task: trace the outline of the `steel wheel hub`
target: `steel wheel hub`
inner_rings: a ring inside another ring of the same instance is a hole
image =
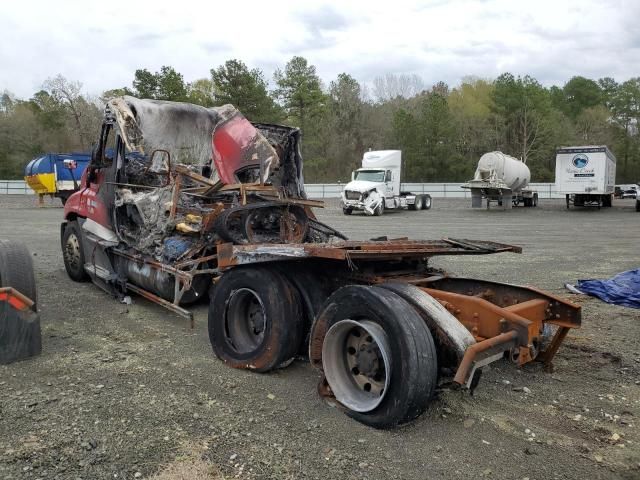
[[[264,306],[259,296],[255,291],[246,288],[242,288],[232,292],[227,302],[225,320],[225,332],[228,341],[238,353],[248,353],[253,351],[260,346],[264,338],[266,322],[266,316]]]
[[[80,246],[79,241],[76,235],[72,233],[68,237],[65,245],[64,254],[68,265],[74,270],[80,268]]]
[[[366,320],[357,321],[348,319],[335,323],[328,331],[324,339],[322,357],[324,373],[328,383],[337,400],[351,410],[359,412],[367,412],[376,408],[382,401],[388,389],[391,373],[391,357],[387,335],[379,324]]]

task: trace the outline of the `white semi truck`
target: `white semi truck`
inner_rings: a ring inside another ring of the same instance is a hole
[[[482,208],[482,199],[486,199],[486,205],[488,209],[491,202],[496,202],[504,209],[508,209],[521,203],[526,207],[536,207],[538,202],[538,193],[529,187],[530,171],[524,162],[498,151],[493,151],[481,156],[473,179],[461,186],[471,190],[472,208]]]
[[[612,152],[605,146],[580,146],[562,147],[556,151],[556,193],[565,194],[567,210],[572,205],[582,207],[612,207],[612,199],[615,189],[616,159]]]
[[[352,181],[346,184],[341,196],[343,213],[348,216],[355,210],[363,211],[369,215],[382,215],[385,209],[392,209],[407,208],[411,210],[426,210],[432,207],[432,197],[428,194],[417,194],[401,191],[401,176],[402,162],[400,150],[383,150],[381,151],[369,151],[364,154],[361,168],[352,173]]]

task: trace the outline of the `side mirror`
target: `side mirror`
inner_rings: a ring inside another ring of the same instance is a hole
[[[64,159],[63,164],[65,168],[70,169],[76,169],[77,167],[77,163],[75,160],[71,159]]]
[[[94,143],[92,147],[91,154],[91,163],[92,165],[96,165],[99,161],[98,156],[99,158],[100,153],[100,149],[99,144]]]

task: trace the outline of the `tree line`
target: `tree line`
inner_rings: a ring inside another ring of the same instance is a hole
[[[136,70],[131,85],[106,91],[97,97],[83,93],[81,83],[59,76],[48,79],[30,99],[19,99],[5,90],[0,100],[0,178],[22,178],[25,163],[43,152],[85,151],[90,149],[99,129],[104,103],[111,97],[128,94],[143,98],[189,102],[209,107],[231,103],[253,122],[292,124],[302,129],[306,182],[344,182],[359,165],[363,152],[369,149],[401,149],[405,165],[405,181],[422,182],[465,181],[472,177],[478,158],[487,151],[498,150],[521,159],[529,165],[534,183],[554,181],[555,149],[560,146],[606,144],[617,157],[617,183],[630,183],[640,181],[640,76],[620,83],[608,77],[595,80],[579,76],[572,77],[562,86],[545,87],[533,77],[505,73],[493,80],[474,77],[464,77],[458,86],[451,87],[442,81],[428,87],[419,76],[388,74],[376,77],[369,87],[343,72],[325,86],[313,65],[303,57],[295,56],[281,69],[277,69],[270,84],[261,70],[234,58],[210,70],[210,76],[189,82],[171,66],[164,66],[158,71]]]

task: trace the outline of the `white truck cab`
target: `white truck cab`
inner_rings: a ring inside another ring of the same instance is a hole
[[[384,150],[380,151],[369,151],[364,154],[361,168],[352,173],[352,181],[346,184],[342,193],[342,205],[344,214],[350,214],[355,210],[361,210],[370,215],[380,215],[387,209],[408,208],[412,210],[430,209],[432,201],[430,195],[426,194],[415,195],[409,192],[402,192],[400,180],[402,163],[400,150]]]

